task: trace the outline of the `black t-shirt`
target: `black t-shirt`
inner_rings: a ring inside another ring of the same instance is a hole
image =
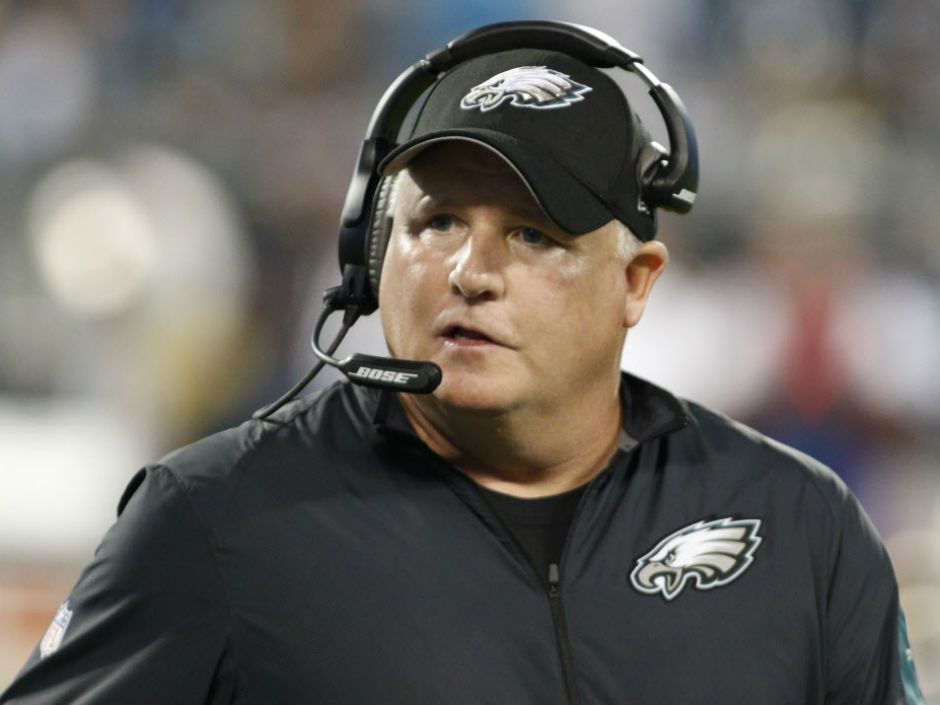
[[[480,491],[498,516],[506,525],[523,548],[540,576],[547,584],[550,564],[559,563],[569,529],[579,502],[586,488],[586,484],[562,494],[536,498],[521,498],[499,492],[480,486]]]

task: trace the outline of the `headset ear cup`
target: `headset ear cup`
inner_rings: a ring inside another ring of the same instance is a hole
[[[669,155],[668,150],[660,144],[654,141],[649,141],[640,151],[637,157],[637,180],[640,187],[640,208],[646,212],[650,211],[649,203],[656,200],[649,198],[653,181],[666,165]]]
[[[392,215],[389,211],[391,193],[395,182],[395,176],[382,179],[376,191],[376,196],[369,224],[367,246],[367,265],[370,288],[377,304],[378,301],[381,273],[392,224]]]

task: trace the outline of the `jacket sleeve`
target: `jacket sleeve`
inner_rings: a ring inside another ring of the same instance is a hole
[[[229,702],[233,692],[233,659],[228,644],[229,612],[209,533],[199,520],[183,488],[170,470],[160,465],[140,471],[130,483],[119,505],[117,522],[111,527],[47,632],[15,680],[0,697],[0,703],[20,704],[189,703]]]
[[[835,521],[829,548],[831,564],[828,589],[825,627],[826,641],[826,704],[835,705],[917,705],[919,694],[898,595],[898,587],[891,563],[881,538],[855,497],[839,482],[839,496],[832,507]]]

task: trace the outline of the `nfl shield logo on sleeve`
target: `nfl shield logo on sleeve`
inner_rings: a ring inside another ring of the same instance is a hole
[[[69,609],[67,600],[59,608],[53,620],[42,639],[40,643],[40,653],[42,659],[55,652],[60,646],[72,617],[73,612]]]

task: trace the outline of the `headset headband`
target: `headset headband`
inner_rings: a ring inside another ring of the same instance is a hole
[[[669,151],[662,150],[642,178],[641,193],[646,206],[685,213],[691,209],[698,186],[698,152],[694,129],[680,98],[668,84],[662,83],[643,64],[641,58],[602,32],[576,24],[540,20],[496,23],[469,31],[429,54],[402,72],[383,94],[371,118],[346,197],[341,217],[339,256],[344,279],[340,301],[349,306],[357,306],[363,315],[377,309],[377,292],[371,292],[365,270],[371,210],[380,178],[376,168],[391,149],[409,109],[441,74],[470,59],[521,47],[550,50],[566,54],[596,68],[620,67],[639,76],[646,85],[664,120],[669,140]]]

